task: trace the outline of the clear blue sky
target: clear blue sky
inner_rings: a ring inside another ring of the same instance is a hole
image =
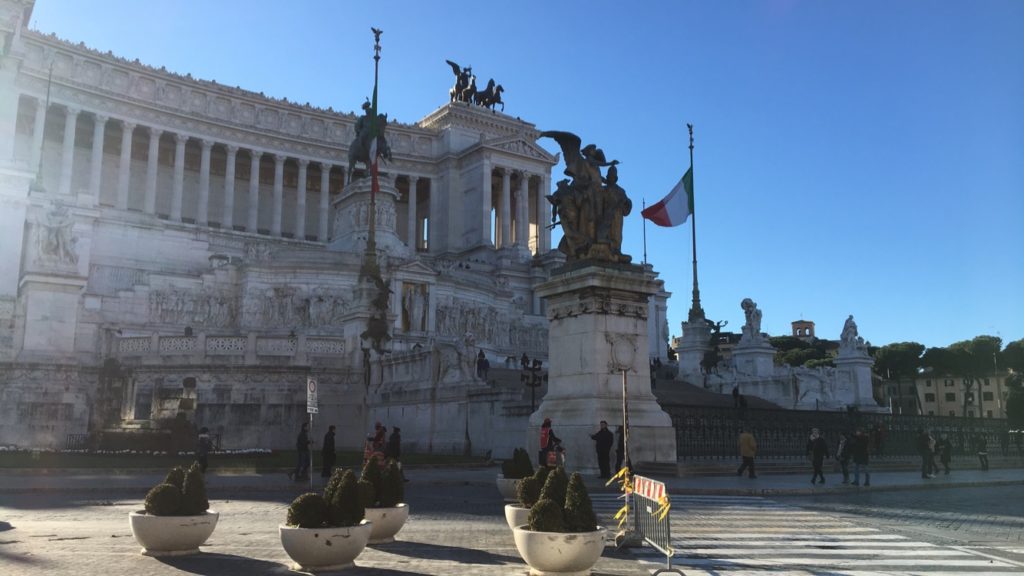
[[[493,77],[505,87],[506,112],[544,128],[573,131],[621,161],[619,179],[636,206],[627,223],[624,251],[642,259],[640,203],[654,203],[672,187],[689,164],[685,123],[696,125],[695,176],[699,269],[703,305],[710,319],[726,319],[737,332],[742,323],[741,298],[752,297],[764,311],[763,328],[771,334],[788,334],[792,319],[815,320],[819,337],[837,338],[847,314],[854,314],[862,335],[876,345],[909,339],[936,347],[983,334],[1001,335],[1004,343],[1024,336],[1024,2],[863,1],[663,2],[558,1],[490,2],[187,0],[37,0],[32,27],[169,70],[319,106],[354,111],[372,89],[372,25],[383,29],[380,107],[396,120],[411,124],[446,102],[453,76],[444,59],[472,66],[480,81]],[[670,333],[678,335],[690,301],[690,224],[673,229],[647,228],[649,258],[673,295],[669,304]]]

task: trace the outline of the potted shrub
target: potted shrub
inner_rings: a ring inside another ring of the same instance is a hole
[[[145,497],[145,509],[130,513],[130,524],[133,535],[142,548],[142,554],[152,556],[171,556],[199,553],[199,546],[205,542],[213,532],[220,515],[209,509],[204,478],[198,463],[193,463],[187,473],[179,466],[170,471],[164,481],[150,490]]]
[[[510,528],[526,524],[528,520],[528,515],[531,508],[540,498],[541,491],[546,481],[550,469],[546,467],[538,467],[532,476],[520,479],[517,489],[518,502],[505,505],[505,517]]]
[[[511,459],[502,462],[502,473],[497,477],[496,481],[499,491],[506,502],[514,502],[517,498],[516,485],[520,479],[530,476],[534,473],[533,466],[526,450],[522,448],[515,448]]]
[[[296,498],[288,508],[286,523],[279,526],[279,532],[283,549],[296,564],[293,568],[306,571],[328,571],[352,566],[356,557],[362,552],[368,542],[373,526],[364,519],[364,511],[355,475],[349,470],[338,469],[334,471],[322,495],[315,493],[306,493]]]
[[[373,527],[369,543],[374,544],[393,542],[396,534],[401,530],[409,515],[409,507],[404,501],[404,478],[401,470],[392,458],[383,469],[378,465],[376,456],[365,463],[359,485],[360,497],[365,509],[366,519],[372,523]]]
[[[588,574],[601,555],[604,547],[605,530],[597,525],[591,502],[581,476],[575,472],[567,483],[564,470],[560,467],[549,474],[539,499],[530,510],[528,524],[515,527],[513,531],[517,549],[524,560],[531,567],[530,575],[576,574]]]

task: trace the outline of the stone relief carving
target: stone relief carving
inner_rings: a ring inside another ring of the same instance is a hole
[[[627,334],[605,333],[605,339],[610,347],[610,357],[608,360],[608,368],[609,372],[616,373],[633,369],[637,353],[637,336],[634,334]]]
[[[512,314],[508,311],[491,306],[455,299],[437,304],[435,329],[440,337],[460,338],[467,333],[474,334],[476,339],[492,346],[515,350],[546,351],[547,343],[547,327],[526,322],[520,313]]]
[[[319,327],[339,324],[350,309],[352,300],[349,294],[339,291],[329,291],[320,287],[306,292],[300,288],[291,286],[283,286],[260,289],[251,289],[246,293],[243,309],[243,325],[251,327]]]
[[[223,291],[205,290],[197,291],[172,289],[149,292],[149,322],[158,323],[220,328],[237,326],[239,307],[238,296]]]
[[[87,289],[88,293],[113,296],[119,291],[131,289],[138,285],[146,283],[146,273],[140,269],[103,265],[92,265],[89,277]]]
[[[60,205],[55,205],[38,224],[37,243],[37,254],[39,263],[43,265],[60,266],[75,266],[78,262],[78,256],[75,246],[79,239],[73,235],[74,219],[67,207]]]
[[[376,226],[380,229],[384,229],[389,230],[394,229],[396,220],[396,211],[392,203],[378,201],[376,204]],[[361,201],[351,206],[349,211],[352,227],[357,228],[364,228],[369,226],[369,216],[370,206],[369,201]]]
[[[246,244],[246,259],[252,262],[262,262],[269,261],[272,256],[272,249],[268,244],[260,242],[254,242]]]

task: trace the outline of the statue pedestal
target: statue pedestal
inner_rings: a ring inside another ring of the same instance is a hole
[[[678,346],[676,350],[679,366],[679,376],[690,375],[701,376],[701,364],[706,353],[712,350],[710,342],[711,328],[705,319],[699,319],[694,321],[682,322],[683,335],[678,341]]]
[[[353,181],[346,185],[340,198],[333,201],[334,220],[331,231],[330,249],[339,251],[358,252],[365,250],[369,233],[370,214],[371,178],[367,176]],[[395,202],[399,195],[391,177],[386,174],[378,174],[379,192],[376,196],[375,241],[379,251],[392,255],[409,256],[412,252],[399,237],[396,230],[397,217]]]
[[[733,350],[732,357],[735,368],[740,373],[758,376],[771,376],[774,372],[774,362],[775,350],[763,336],[749,338],[745,335]]]
[[[602,266],[584,262],[557,272],[536,291],[546,302],[549,321],[549,372],[548,391],[536,412],[531,415],[527,443],[531,456],[539,450],[539,431],[544,418],[551,418],[554,432],[562,441],[568,470],[595,475],[599,472],[594,444],[590,436],[598,430],[600,420],[607,420],[613,433],[622,422],[623,380],[626,380],[630,426],[629,457],[634,462],[677,462],[675,432],[668,414],[662,411],[650,389],[647,314],[649,297],[663,289],[656,275],[637,266],[613,265]]]
[[[836,369],[836,385],[840,391],[848,390],[853,392],[846,397],[853,397],[853,405],[866,412],[881,412],[889,410],[878,405],[873,396],[872,377],[871,371],[874,361],[864,350],[858,348],[854,349],[844,349],[842,346],[834,362]]]

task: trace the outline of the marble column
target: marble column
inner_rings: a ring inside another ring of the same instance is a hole
[[[227,156],[225,169],[224,190],[224,210],[222,218],[222,228],[228,230],[233,230],[233,222],[235,195],[235,174],[237,153],[239,148],[234,145],[226,145]]]
[[[550,221],[551,216],[550,207],[550,203],[545,200],[545,197],[550,194],[550,176],[546,174],[541,176],[540,188],[537,197],[537,201],[538,223],[537,223],[539,243],[538,255],[543,255],[550,251],[550,236],[551,230],[547,225]]]
[[[491,223],[492,195],[492,166],[490,160],[485,158],[483,162],[483,170],[481,218],[481,234],[480,243],[483,245],[493,245],[491,238]]]
[[[519,181],[519,190],[517,200],[517,207],[516,230],[515,245],[519,247],[529,249],[527,238],[529,233],[529,174],[521,171]]]
[[[417,228],[418,220],[417,216],[418,192],[417,188],[421,177],[409,177],[408,207],[407,222],[407,246],[415,252],[418,248],[418,243]]]
[[[185,149],[189,136],[184,134],[175,134],[176,142],[171,211],[170,218],[173,221],[182,221],[182,216],[183,188],[184,180]]]
[[[121,149],[119,165],[118,180],[115,205],[117,209],[126,210],[128,206],[129,189],[130,181],[130,170],[132,146],[132,136],[136,125],[128,121],[122,121],[122,130]]]
[[[33,133],[30,169],[34,171],[40,169],[40,164],[45,126],[46,112],[46,103],[41,99],[37,99],[36,111],[35,115]]]
[[[199,179],[199,193],[196,222],[199,225],[207,227],[209,218],[209,193],[211,152],[214,142],[204,139],[201,142],[201,161]]]
[[[275,168],[272,202],[272,210],[271,233],[272,236],[280,237],[282,230],[283,186],[283,178],[284,164],[286,156],[279,154],[274,154]]]
[[[319,215],[318,238],[320,242],[325,242],[329,241],[328,221],[330,172],[332,168],[332,164],[328,163],[321,163],[321,180],[319,204]]]
[[[259,192],[260,180],[260,159],[263,152],[255,149],[250,151],[251,162],[249,187],[248,196],[248,220],[246,230],[252,233],[258,233],[258,227]]]
[[[74,145],[77,119],[80,109],[68,107],[66,112],[64,136],[62,154],[61,175],[58,189],[58,193],[64,195],[69,195],[71,190],[71,180],[73,173]]]
[[[94,116],[93,143],[90,166],[89,194],[92,198],[93,206],[97,205],[99,200],[105,133],[105,124],[110,118],[106,116],[98,114]]]
[[[163,130],[151,127],[149,130],[149,143],[147,161],[147,168],[146,185],[144,197],[144,211],[149,214],[155,214],[156,210],[156,196],[157,180],[159,160],[159,143]]]
[[[511,246],[511,172],[509,168],[502,168],[502,187],[500,201],[500,212],[501,226],[500,231],[501,235],[500,242],[500,247],[505,248]]]
[[[294,237],[299,240],[305,240],[305,233],[307,182],[308,168],[309,160],[305,159],[299,159],[298,161],[297,206],[296,211]]]

